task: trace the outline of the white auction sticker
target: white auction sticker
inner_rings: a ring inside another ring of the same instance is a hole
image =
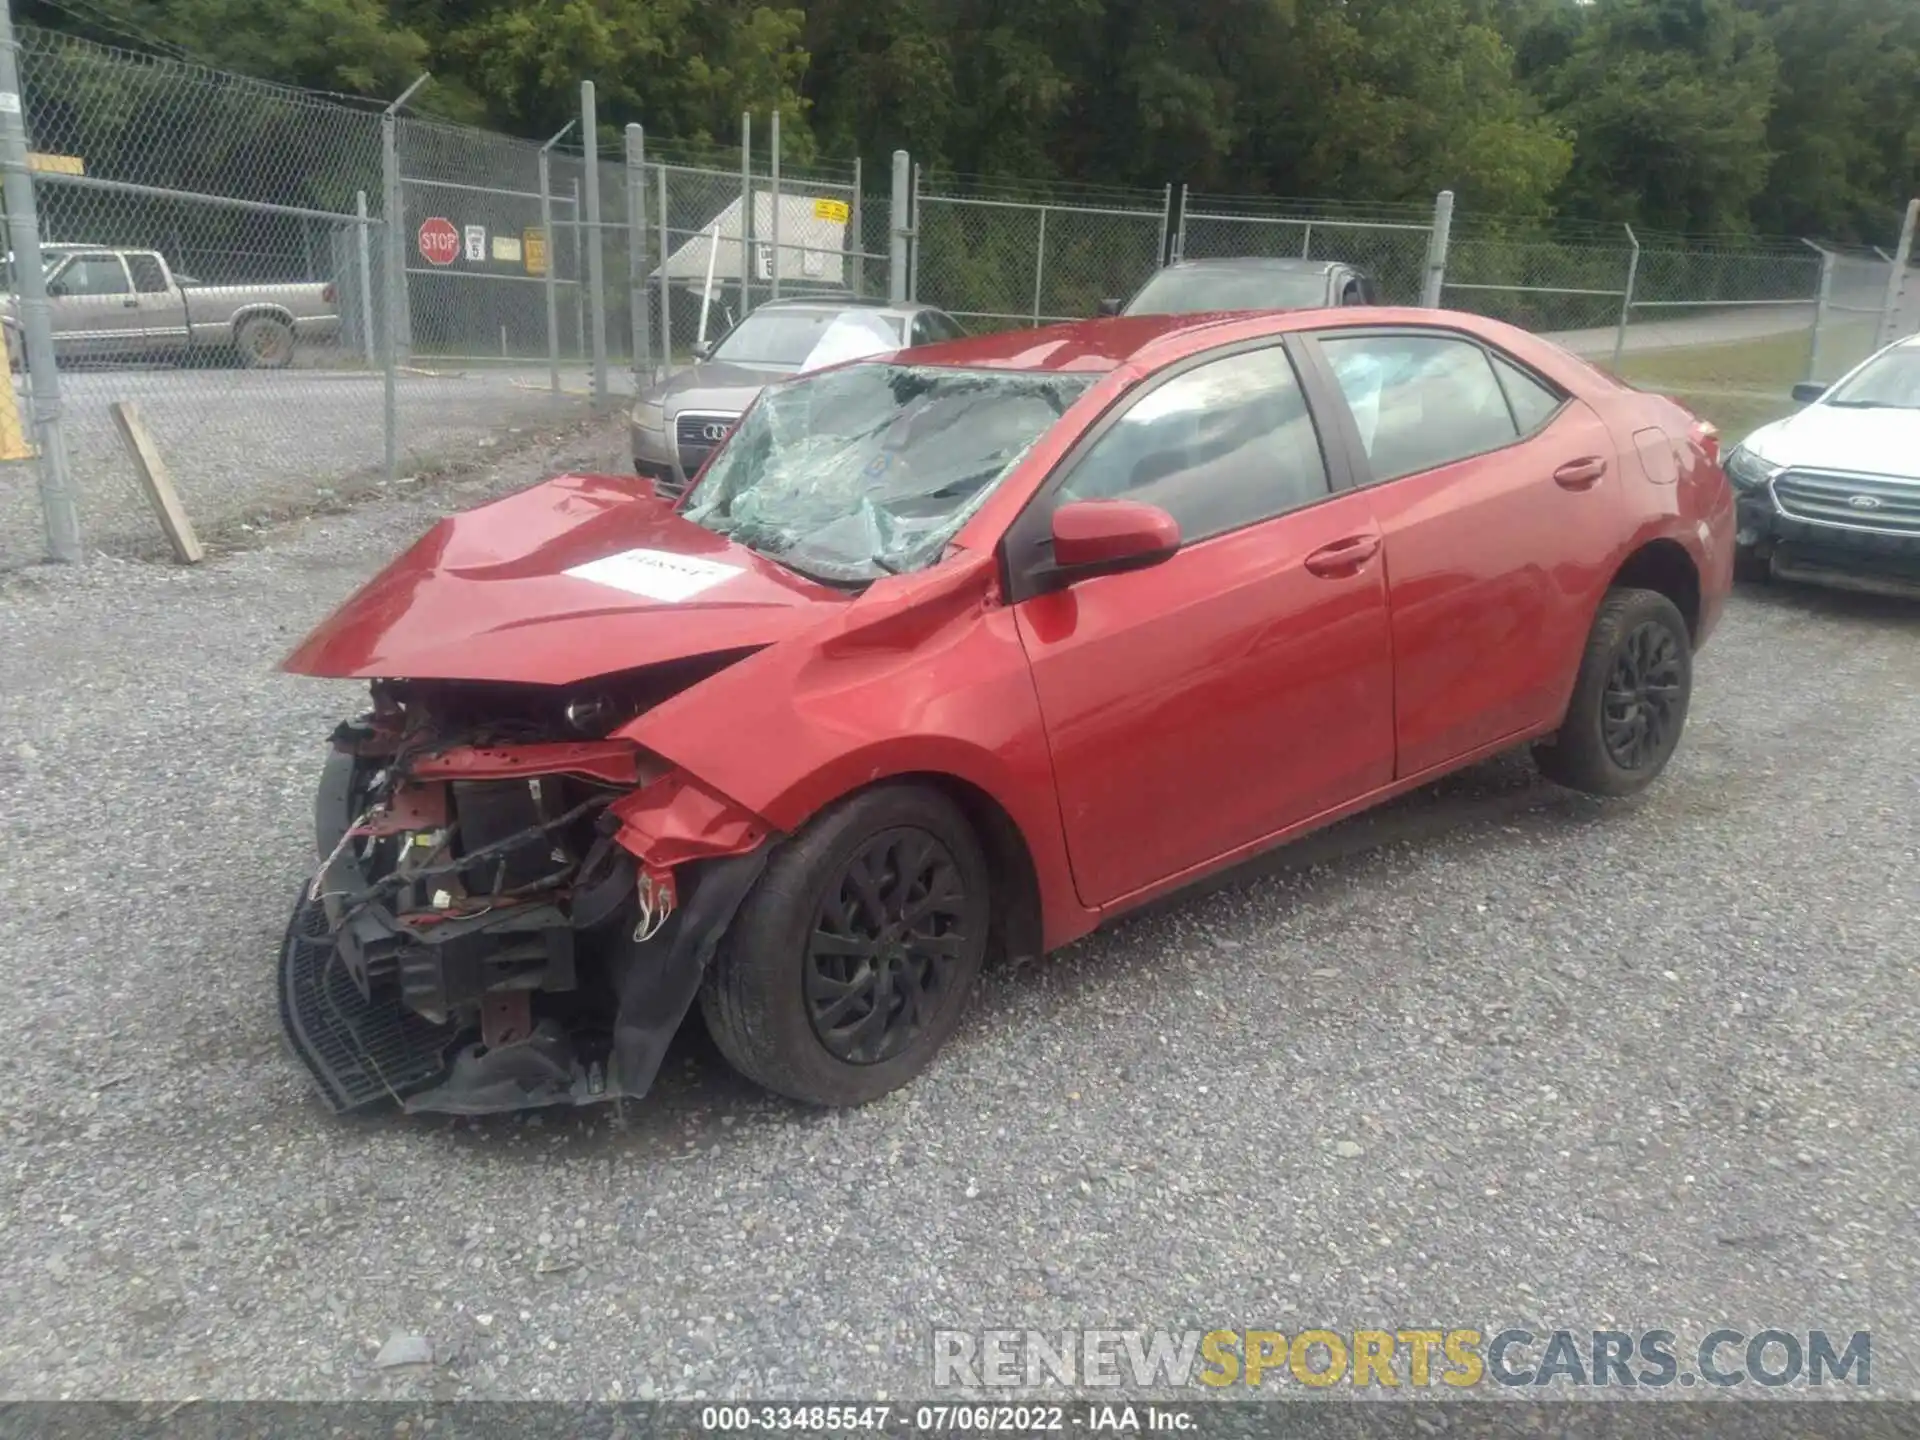
[[[658,601],[675,603],[686,600],[743,572],[739,567],[658,550],[630,549],[568,569],[566,575]]]

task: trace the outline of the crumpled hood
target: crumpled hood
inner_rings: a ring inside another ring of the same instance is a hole
[[[640,493],[632,477],[565,475],[478,509],[443,520],[315,629],[282,664],[288,672],[325,677],[456,679],[560,685],[676,659],[773,644],[844,611],[853,595],[815,583],[680,517],[666,501]]]
[[[1893,409],[1852,409],[1840,406],[1814,405],[1794,416],[1753,433],[1744,445],[1770,464],[1920,480],[1920,411]]]

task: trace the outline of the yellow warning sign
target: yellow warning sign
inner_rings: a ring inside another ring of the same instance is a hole
[[[523,231],[522,242],[522,251],[524,266],[527,274],[537,276],[546,275],[548,267],[547,236],[540,228],[528,228]]]
[[[65,155],[34,153],[29,152],[29,169],[38,172],[84,176],[85,166],[82,157]]]
[[[0,461],[31,459],[37,452],[27,440],[21,420],[16,392],[11,380],[11,360],[7,348],[18,341],[8,327],[0,327],[0,368],[0,372],[8,376],[7,382],[0,385]]]
[[[847,203],[839,200],[823,198],[816,198],[813,204],[813,214],[816,219],[845,225],[850,220],[850,209]]]

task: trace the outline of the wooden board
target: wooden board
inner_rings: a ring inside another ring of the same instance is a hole
[[[112,402],[110,409],[123,440],[132,458],[143,489],[178,559],[184,563],[197,563],[203,559],[204,552],[155,444],[140,418],[134,401]]]

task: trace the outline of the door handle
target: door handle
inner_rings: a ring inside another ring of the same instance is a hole
[[[1584,491],[1593,488],[1605,475],[1608,467],[1605,459],[1600,457],[1587,457],[1563,464],[1554,473],[1553,477],[1556,484],[1569,491]]]
[[[1306,557],[1303,564],[1309,572],[1322,578],[1341,578],[1355,573],[1378,553],[1382,538],[1376,534],[1363,534],[1344,538],[1317,549]]]
[[[124,308],[138,308],[139,304],[139,300],[135,297],[128,297],[123,300],[122,304]]]

